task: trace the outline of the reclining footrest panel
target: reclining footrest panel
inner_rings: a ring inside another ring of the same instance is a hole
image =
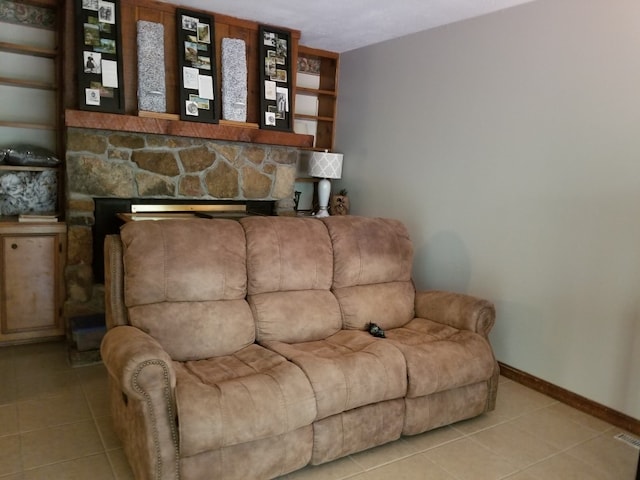
[[[403,399],[397,399],[361,407],[329,417],[314,423],[314,439],[311,463],[317,465],[354,453],[398,439],[402,433],[405,404]]]
[[[313,428],[309,425],[290,432],[277,436],[204,452],[194,456],[182,457],[180,461],[181,479],[186,480],[199,480],[204,479],[231,480],[269,479],[281,476],[299,469],[308,464],[311,456],[313,437]]]

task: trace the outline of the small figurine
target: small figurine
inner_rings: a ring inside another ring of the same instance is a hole
[[[348,193],[346,189],[341,189],[337,195],[332,195],[330,205],[330,215],[348,215],[350,206],[349,198],[346,193]]]

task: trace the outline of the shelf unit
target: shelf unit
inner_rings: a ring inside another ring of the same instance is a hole
[[[298,58],[307,59],[306,65],[313,64],[319,66],[317,72],[309,74],[305,71],[298,69],[295,93],[296,97],[296,107],[294,113],[294,130],[315,135],[313,150],[321,151],[326,150],[332,151],[334,147],[335,127],[337,108],[339,65],[339,54],[334,52],[312,48],[300,45],[298,49]],[[310,98],[316,101],[316,107],[313,112],[301,108],[303,103],[307,106]],[[318,77],[313,82],[303,81],[302,75]],[[309,125],[315,125],[315,131],[308,131]]]
[[[13,129],[30,130],[47,130],[55,133],[55,143],[59,144],[59,127],[58,120],[60,116],[59,84],[60,68],[60,54],[57,47],[51,48],[4,41],[0,41],[0,52],[18,55],[25,58],[31,57],[44,58],[53,62],[53,79],[36,79],[24,78],[7,73],[4,69],[0,67],[0,85],[24,89],[24,94],[19,94],[25,98],[25,105],[32,104],[28,101],[33,91],[43,91],[52,92],[55,96],[55,110],[51,121],[38,121],[14,119],[10,117],[0,118],[0,127]],[[45,4],[40,5],[41,8],[49,8],[53,10],[58,10],[54,2],[49,5]],[[50,149],[58,153],[58,145],[49,145]],[[31,26],[26,24],[26,28]]]

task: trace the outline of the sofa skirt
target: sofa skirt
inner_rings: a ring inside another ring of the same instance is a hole
[[[224,480],[271,479],[299,469],[308,464],[311,456],[313,437],[312,425],[309,425],[281,435],[205,452],[180,459],[181,480],[194,480],[209,479]]]
[[[446,425],[477,416],[487,411],[490,402],[488,382],[479,382],[474,384],[435,393],[421,397],[405,399],[406,409],[402,435],[415,435]]]
[[[313,426],[313,452],[310,464],[317,465],[389,442],[399,439],[402,432],[405,406],[404,399],[394,399],[360,407],[316,421]]]

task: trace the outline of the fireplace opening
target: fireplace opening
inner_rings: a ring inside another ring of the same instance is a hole
[[[103,249],[105,236],[112,234],[118,234],[121,226],[128,220],[157,220],[182,216],[210,218],[239,218],[244,216],[255,215],[269,216],[275,213],[275,201],[269,200],[211,200],[132,198],[99,198],[94,198],[95,207],[94,214],[94,225],[92,229],[93,251],[92,265],[94,278],[94,282],[104,283],[104,254]]]

